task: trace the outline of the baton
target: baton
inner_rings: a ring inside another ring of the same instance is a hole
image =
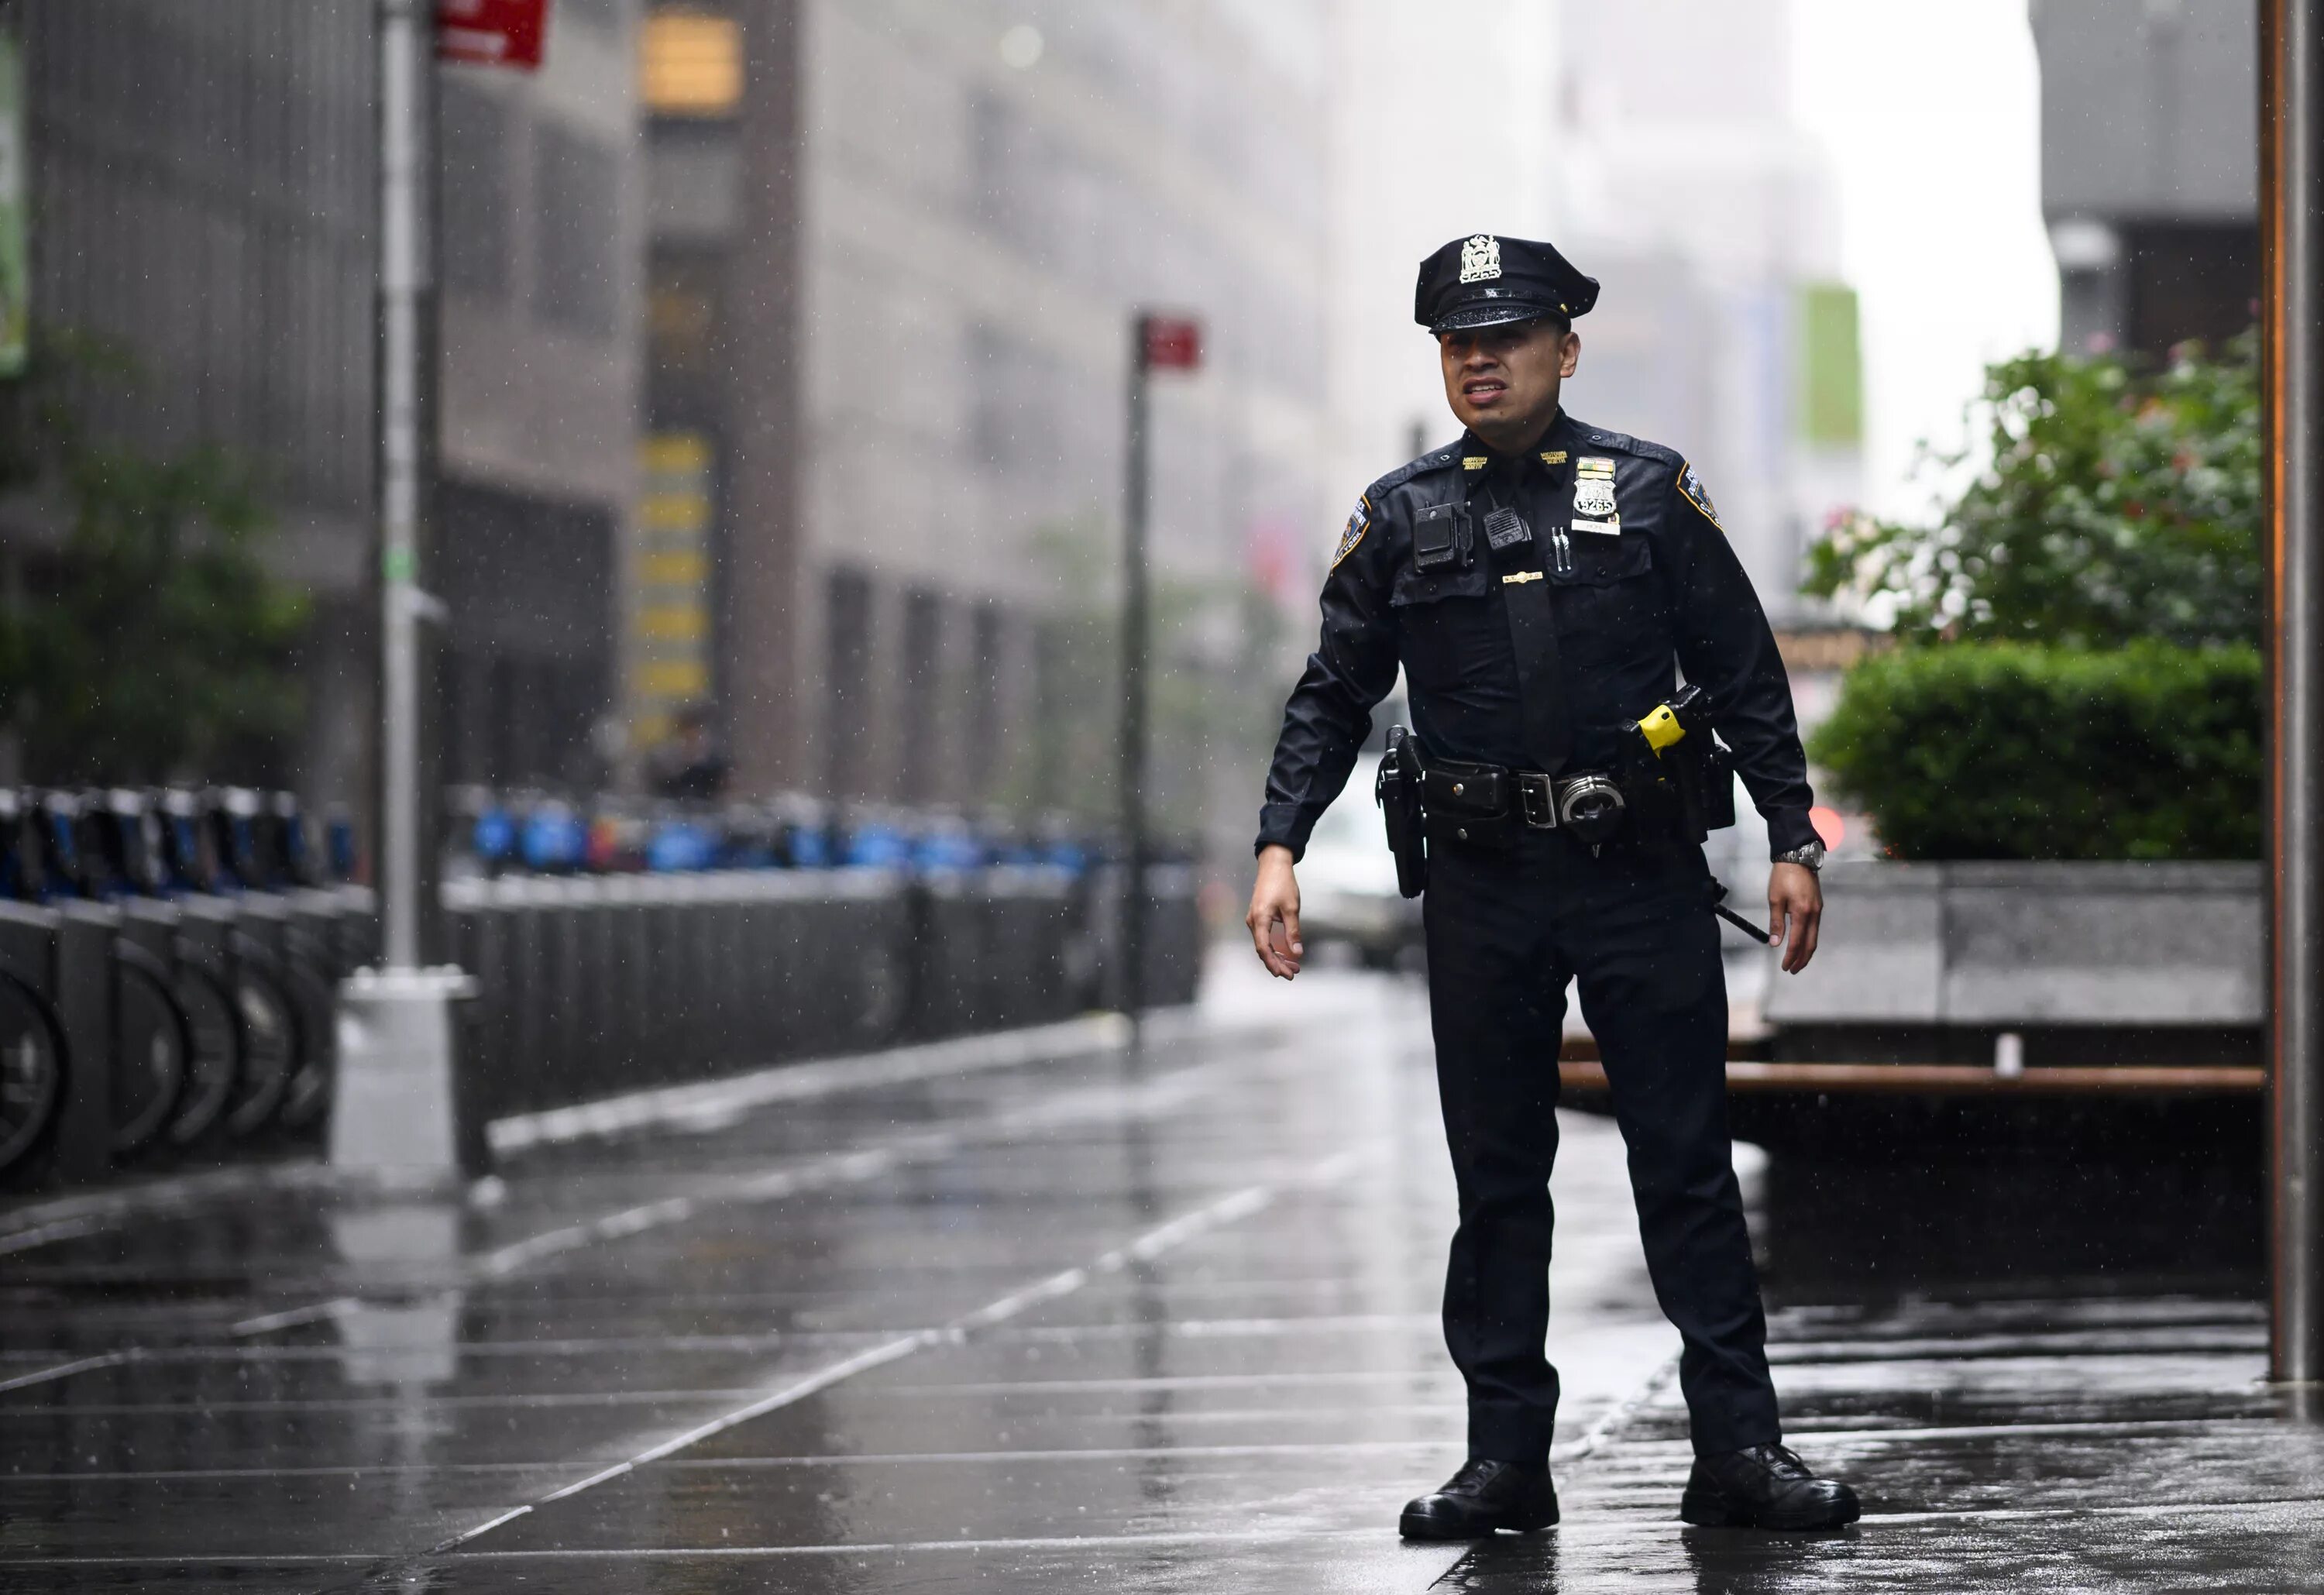
[[[1714,879],[1712,882],[1712,907],[1714,913],[1751,937],[1762,946],[1774,945],[1766,931],[1725,906],[1723,901],[1728,895],[1728,888]]]

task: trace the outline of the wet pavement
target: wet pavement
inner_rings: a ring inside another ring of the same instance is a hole
[[[1898,1270],[1846,1265],[1918,1227],[1909,1208],[1868,1217],[1828,1177],[1765,1221],[1776,1376],[1794,1443],[1865,1495],[1858,1530],[1812,1541],[1681,1527],[1674,1514],[1689,1459],[1670,1332],[1653,1309],[1611,1125],[1570,1114],[1555,1186],[1561,1220],[1553,1350],[1566,1380],[1556,1465],[1566,1521],[1553,1533],[1472,1547],[1400,1545],[1396,1508],[1459,1463],[1463,1415],[1434,1315],[1452,1206],[1419,994],[1410,984],[1328,970],[1266,989],[1227,963],[1201,1012],[1160,1021],[1139,1056],[1102,1021],[931,1047],[500,1126],[503,1176],[455,1201],[347,1191],[300,1168],[165,1181],[128,1194],[0,1209],[0,1590],[2284,1590],[2313,1587],[2324,1562],[2324,1426],[2264,1384],[2264,1316],[2236,1267],[2052,1278],[2012,1255],[2010,1211],[1945,1216],[1969,1258],[1932,1293]]]

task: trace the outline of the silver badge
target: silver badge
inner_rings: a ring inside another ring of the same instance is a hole
[[[1576,477],[1573,504],[1575,516],[1601,520],[1615,516],[1618,511],[1613,484],[1610,478],[1590,475]]]
[[[1466,240],[1462,246],[1462,269],[1459,281],[1463,283],[1499,278],[1502,274],[1499,243],[1496,237],[1480,235]]]

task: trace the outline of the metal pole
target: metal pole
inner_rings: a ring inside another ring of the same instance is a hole
[[[382,652],[378,872],[384,968],[358,971],[339,990],[337,1075],[328,1147],[334,1167],[386,1173],[405,1183],[453,1183],[482,1157],[483,1139],[460,1120],[453,1004],[475,994],[474,983],[454,967],[425,967],[434,886],[425,795],[431,784],[423,757],[421,622],[431,604],[419,585],[430,457],[434,360],[429,271],[432,96],[435,74],[433,0],[378,0],[380,151],[380,274],[377,330]]]
[[[418,569],[423,495],[422,332],[429,270],[425,221],[427,74],[432,72],[432,18],[420,12],[427,0],[380,0],[380,190],[379,386],[382,637],[382,716],[378,876],[385,967],[393,972],[420,968],[421,795]]]
[[[1148,641],[1148,361],[1147,317],[1134,318],[1127,416],[1124,528],[1123,650],[1120,679],[1119,767],[1127,874],[1121,915],[1120,944],[1124,963],[1124,1007],[1135,1025],[1145,1005],[1147,814],[1146,807]]]
[[[2261,195],[2264,272],[2263,383],[2265,515],[2271,577],[2268,640],[2271,713],[2268,807],[2270,845],[2272,1373],[2281,1382],[2324,1380],[2324,0],[2261,0]]]

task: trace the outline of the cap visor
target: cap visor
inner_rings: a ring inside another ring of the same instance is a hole
[[[1556,316],[1558,312],[1550,307],[1504,300],[1467,306],[1444,314],[1430,325],[1431,333],[1475,329],[1523,323]]]

